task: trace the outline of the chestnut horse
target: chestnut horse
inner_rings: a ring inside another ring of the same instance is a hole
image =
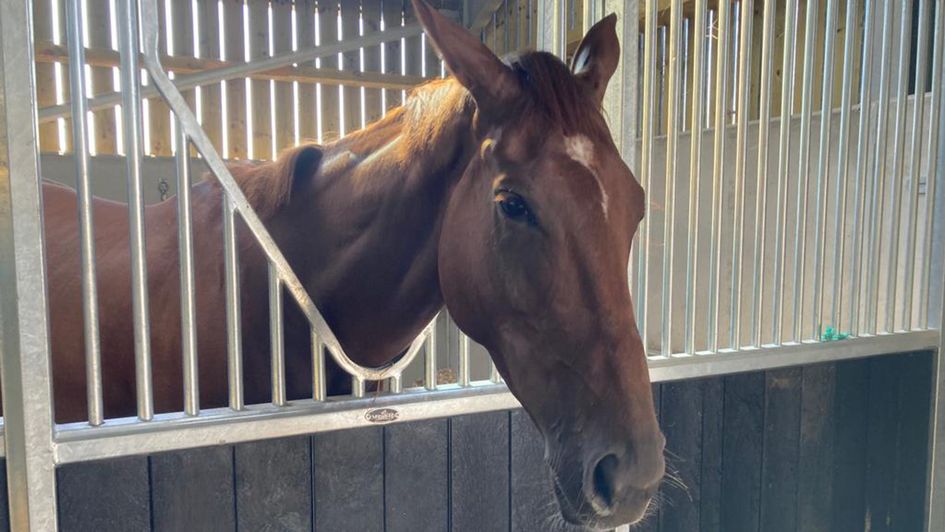
[[[454,77],[417,87],[403,105],[369,127],[324,147],[307,145],[290,150],[273,163],[234,166],[231,171],[353,361],[374,368],[395,360],[444,304],[464,332],[488,349],[499,371],[542,432],[561,513],[570,523],[609,528],[641,518],[664,473],[663,438],[656,420],[643,347],[635,322],[626,274],[632,238],[644,213],[644,192],[619,155],[601,112],[601,100],[619,57],[614,14],[595,25],[581,43],[571,69],[551,54],[531,51],[502,62],[467,31],[417,0],[416,13]],[[76,198],[71,188],[43,184],[56,416],[59,421],[84,420],[86,403]],[[98,198],[93,203],[106,417],[135,415],[135,382],[127,208]],[[145,209],[154,401],[158,412],[180,411],[182,400],[180,313],[176,203],[171,199]],[[211,179],[192,188],[201,407],[227,405],[221,188]],[[267,261],[244,226],[239,239],[245,390],[246,403],[266,403],[270,394]],[[287,302],[284,326],[288,399],[311,396],[309,328],[301,313]]]

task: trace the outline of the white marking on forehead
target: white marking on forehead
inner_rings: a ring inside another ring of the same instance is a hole
[[[608,215],[608,196],[603,184],[593,166],[594,160],[594,153],[592,141],[583,135],[575,135],[564,138],[565,150],[569,157],[586,168],[594,177],[598,185],[601,195],[601,205],[606,219]]]

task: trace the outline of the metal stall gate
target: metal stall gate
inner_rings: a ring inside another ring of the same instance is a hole
[[[518,405],[493,369],[474,370],[484,353],[439,317],[416,339],[403,359],[382,371],[357,366],[348,358],[224,164],[224,158],[268,158],[306,136],[326,141],[362,126],[403,99],[402,90],[442,71],[403,3],[235,2],[160,2],[51,0],[50,20],[34,18],[37,0],[0,1],[0,140],[0,306],[6,460],[11,524],[18,531],[56,528],[55,466],[91,460],[364,426],[374,408],[397,407],[400,421],[512,408]],[[945,197],[940,159],[945,8],[941,0],[708,1],[486,0],[444,6],[499,53],[534,45],[568,58],[582,32],[605,13],[618,12],[622,58],[604,101],[615,140],[649,195],[648,216],[637,236],[629,274],[654,382],[910,351],[943,349]],[[40,190],[40,148],[69,155],[80,199],[89,409],[87,423],[54,424]],[[90,167],[96,154],[122,156],[132,222],[138,415],[134,418],[104,419],[93,258]],[[183,307],[184,412],[155,414],[152,400],[142,214],[146,193],[144,165],[175,156]],[[312,328],[313,400],[287,403],[282,349],[272,349],[272,404],[248,405],[242,399],[236,220],[246,223],[268,260],[272,336],[281,335],[283,289],[297,302]],[[189,196],[192,165],[205,164],[225,188],[229,408],[200,409],[195,367],[199,355],[193,335],[193,258]],[[936,366],[928,531],[945,529],[945,363]],[[325,397],[324,356],[330,356],[353,377],[352,397]],[[274,34],[279,12],[293,42],[252,41],[247,22],[258,15]],[[105,10],[114,22],[97,38],[89,11]],[[389,392],[365,399],[365,382],[386,380]],[[369,3],[380,15],[376,31],[363,30]],[[318,110],[281,108],[305,94]],[[445,359],[456,374],[445,383],[438,376]],[[418,61],[405,61],[408,42],[419,45]],[[415,358],[421,377],[416,386],[406,377]],[[454,343],[455,359],[441,356],[447,337]],[[300,111],[318,115],[313,125],[300,124]],[[191,12],[190,29],[174,17]],[[252,99],[253,92],[269,95],[269,102]],[[216,16],[216,29],[200,32]]]

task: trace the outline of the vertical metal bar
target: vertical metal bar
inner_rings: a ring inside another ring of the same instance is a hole
[[[909,204],[908,226],[906,232],[907,238],[905,255],[907,262],[904,280],[904,298],[902,327],[905,331],[914,329],[913,320],[914,281],[917,264],[916,255],[918,250],[917,245],[919,199],[919,188],[921,157],[923,114],[926,81],[926,67],[916,68],[914,110],[911,132],[910,181],[911,198]],[[920,0],[919,31],[917,42],[916,65],[927,65],[929,40],[928,23],[932,0]],[[932,178],[931,173],[927,179],[927,187]]]
[[[882,225],[884,218],[885,195],[886,187],[886,170],[888,118],[890,104],[889,71],[891,67],[892,35],[892,1],[886,3],[883,20],[882,57],[879,83],[880,83],[877,131],[874,148],[873,182],[872,187],[870,236],[867,256],[869,263],[866,271],[868,296],[867,305],[867,331],[875,334],[878,330],[878,309],[880,262],[882,243]]]
[[[178,148],[176,156],[177,170],[177,186],[178,232],[180,267],[181,331],[184,391],[184,412],[189,415],[197,415],[199,411],[199,386],[197,356],[195,289],[191,196],[190,150],[188,139],[183,127],[178,127]]]
[[[884,328],[886,332],[895,332],[895,319],[898,305],[897,294],[899,275],[900,214],[903,194],[906,116],[908,101],[908,86],[909,56],[911,49],[912,0],[904,0],[902,4],[898,63],[897,102],[892,169],[891,173],[893,194],[891,205],[890,241],[887,260],[886,309]]]
[[[437,387],[437,362],[436,358],[437,354],[437,337],[435,324],[436,320],[433,320],[430,327],[425,332],[426,336],[425,343],[424,372],[424,385],[427,390],[435,390]]]
[[[813,66],[817,25],[818,0],[808,0],[806,13],[804,55],[801,97],[800,143],[798,155],[799,176],[795,207],[796,217],[793,256],[793,340],[800,343],[803,339],[802,330],[802,312],[804,297],[806,266],[807,199],[809,195],[811,127]]]
[[[827,0],[827,18],[825,30],[825,43],[823,68],[822,93],[817,171],[815,214],[815,253],[813,267],[813,334],[818,340],[822,335],[822,320],[824,301],[824,278],[823,265],[826,249],[826,190],[829,186],[829,159],[832,115],[833,75],[833,60],[836,40],[831,37],[835,34],[838,14],[838,8],[836,0]],[[842,235],[836,236],[841,248],[844,244]],[[851,27],[847,27],[846,32],[851,33]]]
[[[353,397],[358,398],[363,398],[366,392],[365,385],[365,381],[361,378],[357,376],[352,376],[352,393]]]
[[[458,382],[461,387],[468,387],[470,383],[470,365],[469,357],[470,339],[464,334],[460,333],[459,356],[459,369]]]
[[[943,64],[943,54],[945,54],[945,4],[942,0],[936,0],[935,9],[935,22],[930,104],[928,159],[929,163],[927,172],[926,205],[923,252],[925,259],[922,264],[920,274],[919,327],[931,327],[930,319],[933,300],[929,293],[931,278],[930,274],[933,248],[933,221],[942,215],[936,208],[936,189],[940,180],[938,164],[941,109]],[[945,515],[941,519],[945,523]]]
[[[743,255],[741,244],[744,237],[745,197],[745,168],[747,161],[747,146],[749,103],[749,88],[753,10],[752,0],[741,0],[740,8],[737,87],[737,121],[735,161],[735,189],[733,213],[733,235],[729,348],[736,349],[740,347],[741,339],[741,295]]]
[[[284,358],[283,303],[283,286],[277,270],[270,261],[268,271],[269,314],[271,361],[271,371],[272,403],[277,406],[284,406],[286,402]]]
[[[782,329],[783,331],[784,288],[787,239],[786,229],[788,205],[788,174],[790,163],[790,135],[794,97],[795,59],[797,35],[798,0],[787,0],[785,11],[786,16],[783,48],[781,110],[777,180],[778,185],[776,205],[776,237],[777,247],[773,275],[773,315],[772,326],[773,343],[779,344],[783,343]]]
[[[83,40],[84,31],[80,0],[68,0],[66,8],[66,31],[69,59],[69,83],[72,119],[73,148],[76,167],[76,188],[78,208],[78,224],[80,240],[82,299],[86,364],[88,422],[95,427],[103,423],[102,379],[98,305],[92,201],[89,171],[88,111],[86,89],[85,46]]]
[[[866,284],[862,282],[862,265],[865,260],[864,243],[867,228],[863,221],[866,215],[867,187],[867,175],[869,171],[869,155],[868,151],[870,128],[870,118],[872,111],[871,81],[872,77],[872,52],[874,36],[874,9],[876,0],[865,0],[864,10],[865,15],[861,61],[861,83],[859,99],[859,116],[856,154],[854,208],[851,230],[854,239],[851,251],[851,295],[849,331],[854,336],[859,335],[860,313],[860,297]]]
[[[490,362],[490,375],[489,380],[493,383],[498,384],[502,383],[503,380],[494,362]]]
[[[402,382],[402,374],[396,374],[390,378],[390,389],[391,393],[397,394],[402,393],[403,389]]]
[[[695,329],[696,317],[695,294],[699,279],[697,266],[698,258],[701,186],[702,128],[703,101],[700,89],[703,83],[703,51],[705,23],[705,0],[696,0],[694,7],[693,63],[693,90],[691,124],[689,204],[688,230],[688,246],[686,276],[686,301],[685,352],[692,355],[695,351]]]
[[[598,20],[600,16],[598,4],[598,0],[583,0],[582,5],[582,12],[583,32],[585,35]],[[599,0],[602,2],[605,0]]]
[[[564,61],[567,61],[567,53],[568,9],[567,4],[568,0],[555,0],[556,18],[556,39],[555,54]]]
[[[772,38],[775,14],[777,10],[776,0],[769,0],[764,3],[762,44],[761,54],[759,118],[758,135],[758,154],[756,176],[756,200],[754,224],[753,281],[752,285],[751,338],[751,346],[761,346],[761,330],[764,287],[765,251],[767,240],[766,236],[768,163],[768,135],[770,126],[771,98],[771,83],[773,56]]]
[[[729,46],[729,1],[723,1],[718,4],[718,41],[716,69],[714,147],[713,158],[713,185],[708,284],[708,343],[708,350],[714,352],[718,350],[718,330],[719,296],[721,269],[721,213],[724,176],[724,146],[725,140],[724,129],[726,125],[727,93]]]
[[[141,129],[140,70],[138,66],[139,47],[137,2],[119,1],[117,5],[118,11],[118,29],[120,46],[121,82],[123,101],[122,113],[124,144],[126,154],[131,255],[132,297],[132,310],[134,326],[136,383],[138,417],[142,420],[150,420],[153,416],[153,402],[151,364],[150,331],[148,312],[147,272],[144,218],[144,205],[141,178]]]
[[[318,401],[324,401],[327,394],[324,345],[313,328],[311,332],[312,360],[312,366],[313,370],[312,379],[313,400]]]
[[[678,59],[681,35],[682,0],[672,0],[670,14],[668,77],[669,83],[667,142],[666,155],[666,173],[664,203],[663,252],[661,319],[661,352],[664,357],[672,354],[672,283],[674,259],[675,213],[675,183],[677,172],[677,161],[676,146],[678,142],[680,121],[679,112],[679,63]]]
[[[853,71],[855,61],[853,48],[858,1],[848,0],[844,25],[845,33],[843,56],[843,73],[841,85],[841,103],[839,133],[837,171],[835,178],[834,204],[834,237],[841,244],[835,249],[832,274],[834,292],[831,300],[830,321],[838,328],[842,322],[844,278],[843,280],[846,244],[846,219],[848,187],[845,185],[848,179],[850,148],[850,141]],[[867,113],[868,107],[860,107],[861,114]],[[860,175],[853,175],[854,180],[858,182]]]
[[[241,301],[240,278],[236,229],[235,209],[228,197],[225,193],[223,199],[224,264],[226,300],[226,325],[227,329],[229,405],[232,410],[242,410],[244,406],[243,391],[241,316]]]
[[[54,464],[53,406],[44,241],[42,223],[37,117],[31,12],[31,3],[27,0],[0,1],[0,287],[0,356],[3,402],[8,507],[11,530],[35,532],[57,530],[56,476]]]
[[[652,194],[653,168],[653,154],[655,133],[655,113],[656,103],[655,99],[656,41],[656,0],[645,0],[644,39],[643,103],[641,164],[645,193]],[[638,230],[640,234],[639,245],[640,249],[638,271],[637,305],[639,309],[638,323],[645,351],[649,351],[648,316],[648,303],[647,299],[649,270],[648,252],[652,237],[652,225],[647,215]],[[648,207],[646,212],[653,212]]]

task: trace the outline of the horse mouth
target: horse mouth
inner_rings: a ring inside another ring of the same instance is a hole
[[[595,516],[576,510],[567,496],[556,473],[552,472],[551,475],[553,482],[554,493],[562,516],[567,523],[576,527],[570,530],[580,530],[586,532],[601,532],[606,530],[610,530],[614,527],[604,527]],[[580,506],[584,506],[583,502]]]

